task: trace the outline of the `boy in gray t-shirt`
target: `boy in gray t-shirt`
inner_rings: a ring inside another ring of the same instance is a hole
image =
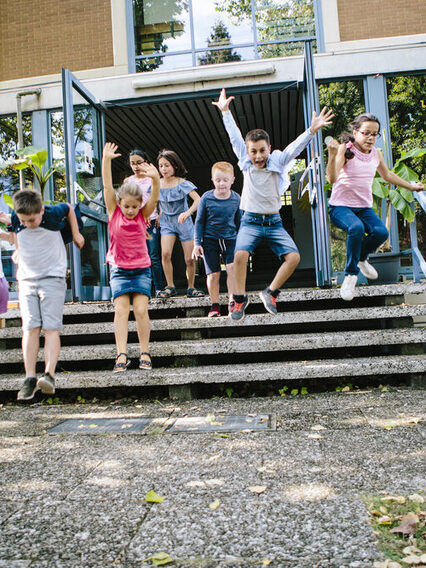
[[[300,261],[298,250],[293,240],[283,227],[279,211],[281,207],[281,196],[289,186],[288,174],[293,158],[297,157],[309,143],[319,129],[331,123],[333,113],[324,108],[318,116],[314,111],[310,127],[282,151],[274,150],[272,153],[268,133],[260,129],[249,131],[244,140],[231,114],[229,106],[234,97],[227,97],[223,88],[218,100],[212,102],[222,111],[223,121],[231,142],[244,178],[240,207],[244,211],[236,240],[234,263],[235,289],[234,298],[235,304],[230,318],[236,321],[242,321],[245,315],[245,310],[249,302],[245,289],[248,258],[263,238],[282,262],[271,284],[259,294],[267,311],[273,315],[277,314],[276,300],[282,285],[292,275]]]
[[[68,203],[46,206],[42,204],[41,194],[32,190],[21,190],[13,195],[14,207],[10,220],[5,214],[3,219],[12,222],[8,229],[15,233],[16,248],[14,259],[18,266],[17,274],[20,306],[23,332],[22,345],[26,377],[22,387],[18,394],[18,400],[31,400],[38,389],[47,394],[53,394],[55,390],[55,370],[60,351],[60,337],[59,332],[62,327],[62,317],[66,288],[65,278],[67,267],[66,251],[61,232],[68,220],[74,244],[81,249],[85,240],[79,231],[77,219],[74,210]],[[36,365],[42,327],[44,331],[44,343],[45,371],[38,380],[36,376]]]

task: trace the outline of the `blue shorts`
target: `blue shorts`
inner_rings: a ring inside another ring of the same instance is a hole
[[[248,251],[251,254],[263,239],[266,241],[276,256],[281,260],[283,256],[291,252],[299,253],[297,247],[293,240],[284,228],[279,213],[265,215],[248,212],[244,212],[241,221],[239,230],[237,236],[235,251],[242,250]]]
[[[110,283],[113,300],[120,295],[137,293],[145,295],[150,299],[151,289],[151,267],[132,269],[125,269],[111,266],[111,272]]]
[[[194,239],[194,226],[191,216],[183,223],[178,223],[178,215],[169,215],[162,213],[160,220],[160,227],[162,236],[169,235],[173,235],[178,237],[180,241],[190,241]]]
[[[220,272],[221,268],[221,257],[225,265],[233,263],[234,259],[235,239],[219,239],[205,238],[202,245],[204,253],[203,260],[204,260],[205,270],[207,275],[216,272]]]

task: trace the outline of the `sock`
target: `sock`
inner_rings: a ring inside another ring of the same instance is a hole
[[[211,308],[211,309],[215,309],[219,310],[219,303],[212,303]]]
[[[266,290],[268,294],[269,294],[275,298],[279,297],[280,291],[279,289],[273,290],[272,290],[268,287]]]
[[[245,295],[239,295],[235,294],[234,293],[233,298],[236,303],[243,303],[245,298]]]

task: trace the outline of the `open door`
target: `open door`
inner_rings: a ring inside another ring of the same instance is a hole
[[[328,218],[326,197],[323,189],[324,185],[324,168],[322,154],[322,141],[321,130],[315,136],[307,148],[308,162],[307,172],[308,176],[308,187],[311,211],[316,278],[317,286],[327,287],[331,285],[331,262]],[[305,126],[309,127],[314,109],[319,114],[319,102],[318,91],[315,80],[313,56],[312,41],[306,41],[304,51],[304,75],[303,86]]]
[[[80,252],[75,246],[70,247],[71,286],[74,301],[109,299],[107,265],[105,259],[108,239],[107,228],[108,219],[103,199],[101,172],[101,160],[105,137],[105,110],[103,104],[90,93],[68,69],[62,69],[63,108],[64,118],[65,155],[67,189],[67,200],[74,205],[78,203],[83,217],[84,225],[82,232],[86,244]]]

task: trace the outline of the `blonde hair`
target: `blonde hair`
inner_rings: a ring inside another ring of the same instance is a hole
[[[234,169],[232,164],[228,162],[222,161],[213,164],[211,172],[212,177],[213,177],[216,170],[218,170],[225,173],[230,173],[233,177],[234,175]]]
[[[118,200],[120,200],[127,196],[133,197],[138,200],[142,203],[143,199],[142,191],[140,187],[137,183],[133,182],[125,182],[118,188],[117,194]]]

